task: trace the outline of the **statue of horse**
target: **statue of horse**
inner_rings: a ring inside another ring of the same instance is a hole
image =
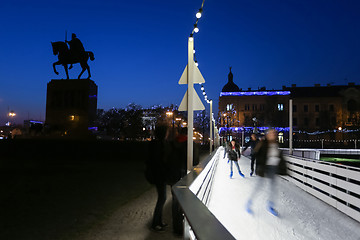
[[[58,61],[54,63],[53,64],[54,71],[56,75],[60,74],[56,71],[56,65],[63,65],[66,73],[67,79],[69,79],[68,68],[68,64],[80,63],[82,70],[78,77],[79,80],[82,74],[83,74],[85,70],[88,70],[88,78],[89,80],[91,76],[90,72],[90,68],[87,62],[90,57],[91,62],[95,59],[94,56],[93,52],[87,51],[84,52],[75,56],[71,53],[66,43],[61,41],[57,41],[59,42],[51,42],[53,50],[53,54],[58,56]],[[71,69],[71,65],[69,69]]]

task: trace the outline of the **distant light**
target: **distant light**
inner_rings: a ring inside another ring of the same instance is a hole
[[[75,116],[74,115],[70,115],[70,121],[74,121],[75,120]]]
[[[197,61],[195,61],[195,65],[198,66],[199,65]]]
[[[204,91],[204,87],[202,86],[201,85],[201,90]]]
[[[342,127],[338,127],[338,130],[341,131],[342,129]]]
[[[193,51],[194,55],[196,51],[195,50],[194,48]]]
[[[199,27],[198,29],[197,24],[194,24],[194,32],[197,33],[199,32]]]
[[[202,14],[202,9],[198,9],[200,10],[196,13],[196,18],[199,18],[197,19],[201,18]]]
[[[147,130],[145,129],[147,128],[143,127],[143,131]]]
[[[204,96],[206,94],[204,90],[203,93]]]

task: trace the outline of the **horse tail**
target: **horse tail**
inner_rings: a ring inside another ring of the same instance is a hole
[[[95,58],[93,52],[89,51],[87,53],[90,58],[90,59],[92,62]]]

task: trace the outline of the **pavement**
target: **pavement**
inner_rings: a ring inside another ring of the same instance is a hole
[[[183,239],[172,234],[171,209],[171,193],[170,186],[168,186],[167,193],[167,200],[164,207],[164,212],[163,221],[169,224],[165,232],[158,233],[150,230],[150,226],[157,198],[156,189],[153,187],[139,197],[123,206],[116,211],[104,222],[99,225],[92,228],[89,232],[82,236],[79,240],[174,240]]]

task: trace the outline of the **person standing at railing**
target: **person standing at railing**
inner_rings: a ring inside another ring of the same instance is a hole
[[[164,125],[158,125],[155,129],[155,140],[150,142],[149,151],[149,156],[146,161],[145,176],[149,183],[156,185],[157,195],[157,202],[154,211],[152,223],[151,230],[158,232],[163,232],[167,224],[162,221],[163,209],[164,205],[166,201],[166,164],[167,156],[169,145],[166,140],[167,132],[167,127]]]
[[[245,177],[243,173],[241,171],[238,162],[239,158],[240,160],[241,155],[239,146],[236,143],[234,139],[233,141],[232,139],[231,144],[227,150],[228,158],[230,162],[230,178],[234,177],[233,176],[233,165],[234,163],[237,168],[240,176],[244,178]]]
[[[254,199],[258,192],[264,184],[263,180],[267,180],[268,184],[270,184],[270,194],[268,198],[267,208],[269,212],[275,216],[278,216],[278,212],[275,208],[275,199],[277,195],[276,180],[276,174],[286,175],[287,171],[286,163],[281,151],[279,148],[277,141],[277,137],[278,135],[276,129],[270,129],[267,133],[264,141],[259,142],[255,149],[256,163],[256,173],[259,177],[251,194],[247,203],[246,207],[247,213],[253,214],[252,206]]]
[[[181,128],[178,135],[171,138],[174,138],[170,141],[171,147],[171,151],[168,156],[167,163],[167,184],[173,186],[187,174],[187,139],[188,141],[187,132],[187,128]],[[183,213],[179,204],[179,203],[173,193],[172,198],[172,215],[173,233],[177,236],[182,236],[184,227],[183,222]],[[193,166],[197,165],[199,162],[199,149],[197,144],[194,144],[193,153]]]
[[[252,176],[254,172],[254,167],[256,158],[255,155],[255,151],[256,145],[257,145],[259,141],[255,133],[253,133],[252,135],[251,133],[251,138],[249,142],[245,144],[245,148],[242,151],[243,154],[247,149],[249,146],[251,149],[251,155],[250,153],[251,159],[251,169],[250,176]]]

